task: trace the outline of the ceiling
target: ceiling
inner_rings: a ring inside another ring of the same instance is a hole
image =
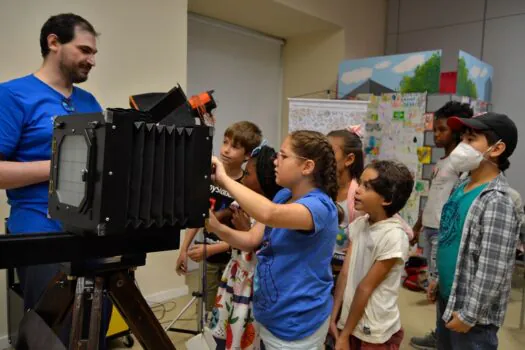
[[[320,31],[333,30],[339,28],[334,24],[306,14],[270,0],[188,0],[188,11],[194,13],[204,16],[214,18],[222,21],[251,29],[266,34],[284,39],[313,32]]]

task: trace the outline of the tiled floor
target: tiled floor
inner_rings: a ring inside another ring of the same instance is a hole
[[[411,337],[422,335],[432,329],[435,323],[435,307],[426,303],[424,294],[412,292],[403,289],[400,294],[399,303],[401,311],[403,325],[405,332],[405,338],[402,349],[412,349],[408,344]],[[516,279],[515,287],[512,292],[511,298],[504,327],[499,332],[500,349],[507,350],[520,350],[524,348],[525,340],[525,330],[518,330],[521,301],[521,289],[519,289],[523,284],[522,277]],[[196,327],[196,307],[193,305],[186,315],[185,320],[177,323],[177,328],[189,328]],[[174,333],[169,333],[170,338],[173,340],[177,350],[186,349],[184,343],[192,336]],[[189,295],[176,300],[177,305],[176,309],[168,313],[162,321],[170,321],[191,298]],[[190,275],[188,278],[188,284],[192,289],[197,286],[197,275]],[[114,349],[127,349],[116,341],[112,344]],[[143,349],[140,345],[136,344],[132,349]]]

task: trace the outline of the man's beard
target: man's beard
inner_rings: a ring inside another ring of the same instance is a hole
[[[88,78],[88,74],[83,74],[79,71],[83,68],[89,68],[86,66],[74,66],[74,67],[66,65],[63,60],[60,64],[60,70],[63,72],[64,76],[68,78],[72,84],[76,84],[85,82]]]

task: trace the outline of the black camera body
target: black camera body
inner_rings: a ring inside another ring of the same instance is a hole
[[[105,235],[128,234],[139,231],[143,233],[164,231],[168,234],[179,234],[179,230],[188,227],[202,227],[208,215],[212,143],[214,128],[206,125],[178,126],[174,124],[159,123],[147,112],[130,109],[108,109],[100,113],[80,114],[56,117],[54,123],[50,184],[49,189],[49,216],[61,221],[66,231],[81,234]]]

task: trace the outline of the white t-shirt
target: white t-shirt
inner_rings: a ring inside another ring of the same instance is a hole
[[[404,264],[408,258],[409,244],[408,238],[399,221],[395,218],[390,218],[371,225],[369,223],[367,214],[355,220],[350,226],[350,237],[352,245],[348,278],[344,294],[341,316],[337,325],[338,329],[343,329],[348,317],[353,298],[357,287],[376,261],[398,258],[398,262],[391,270],[384,280],[373,292],[369,299],[362,317],[353,331],[353,335],[365,342],[380,344],[385,342],[401,329],[400,313],[397,302]]]
[[[438,160],[434,168],[429,193],[422,217],[422,226],[430,228],[439,229],[442,209],[450,196],[452,190],[460,175],[453,168],[450,161],[450,157]]]

